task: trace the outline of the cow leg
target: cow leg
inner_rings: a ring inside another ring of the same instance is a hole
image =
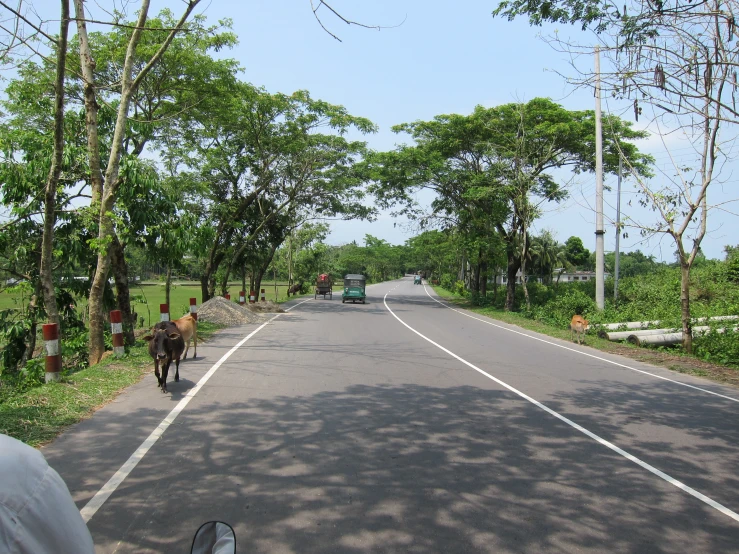
[[[167,382],[168,373],[171,360],[169,357],[163,365],[162,372],[162,391],[163,393],[167,393],[166,380]]]
[[[162,381],[159,368],[159,362],[158,358],[155,358],[155,376],[157,377],[158,385],[160,388],[162,385]]]
[[[185,348],[184,354],[182,357],[183,360],[187,358],[187,354],[189,350],[190,342],[191,341],[187,341]]]
[[[197,358],[197,320],[195,323],[195,327],[193,336],[194,344],[194,352],[193,359]]]
[[[175,381],[175,382],[179,382],[179,366],[180,360],[178,357],[175,361],[176,366]]]

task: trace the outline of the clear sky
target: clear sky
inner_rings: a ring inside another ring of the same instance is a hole
[[[569,109],[594,109],[593,91],[573,90],[553,70],[572,74],[567,59],[536,36],[541,32],[550,33],[554,28],[531,28],[524,19],[511,22],[490,15],[498,0],[467,0],[460,2],[429,0],[335,0],[329,3],[346,18],[366,24],[383,26],[381,30],[345,25],[324,7],[318,10],[324,25],[342,40],[338,42],[322,29],[312,13],[310,0],[251,0],[232,2],[213,0],[198,8],[213,22],[228,16],[240,41],[236,49],[220,54],[238,59],[244,69],[242,78],[275,93],[306,89],[313,97],[344,106],[353,114],[369,118],[379,126],[379,133],[365,138],[373,149],[388,150],[404,139],[392,133],[389,127],[399,123],[430,119],[439,114],[456,113],[469,114],[477,104],[489,106],[547,96]],[[581,236],[587,248],[594,249],[594,176],[580,176],[572,186],[570,199],[559,206],[552,206],[537,223],[535,232],[549,228],[562,243],[571,235]],[[416,233],[408,230],[405,222],[385,214],[376,222],[333,222],[329,242],[337,244],[363,239],[368,233],[399,245]],[[739,218],[733,214],[739,207],[728,204],[728,211],[709,213],[709,234],[702,246],[708,257],[723,258],[723,246],[739,243]],[[671,262],[675,248],[670,239],[644,241],[633,231],[629,239],[620,241],[622,251],[637,249]],[[730,170],[724,172],[711,199],[732,200],[738,198],[736,182]],[[625,183],[621,209],[635,217],[650,218],[649,212],[639,211],[632,185]],[[642,144],[640,148],[654,154],[662,165],[668,158],[657,137]],[[614,191],[606,194],[606,221],[615,221],[615,180],[610,178],[605,181]],[[179,14],[183,4],[178,0],[152,0],[152,14],[166,5]],[[34,0],[40,14],[58,13],[58,4],[50,0]],[[570,27],[561,27],[558,32],[595,43],[595,39]],[[614,250],[614,229],[611,224],[606,233],[606,250]],[[133,13],[139,3],[114,4]],[[675,153],[685,157],[689,152],[683,146]],[[110,7],[114,3],[99,0],[96,5]],[[604,103],[603,111],[619,108]],[[634,117],[626,111],[624,118]]]

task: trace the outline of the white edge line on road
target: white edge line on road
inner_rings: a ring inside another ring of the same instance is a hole
[[[426,285],[423,286],[427,296],[444,307],[465,316],[506,331],[517,334],[560,348],[585,356],[589,357],[617,366],[647,375],[679,385],[710,394],[728,400],[739,403],[739,399],[728,396],[662,376],[643,370],[638,369],[624,364],[582,351],[525,333],[479,318],[452,307],[431,296],[426,289]]]
[[[555,411],[467,361],[414,329],[397,316],[386,303],[387,293],[383,300],[386,309],[403,325],[417,335],[464,364],[555,417],[599,443],[664,480],[670,484],[684,491],[722,513],[739,522],[739,514],[733,511],[663,472],[597,435]]]
[[[171,411],[120,468],[79,512],[86,524],[132,471],[197,393],[227,359],[252,337],[282,314],[278,313],[249,334],[239,342],[220,358],[199,381]],[[307,299],[285,310],[286,312],[299,305],[313,299]]]

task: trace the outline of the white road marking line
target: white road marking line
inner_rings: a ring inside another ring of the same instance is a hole
[[[684,491],[722,513],[739,522],[739,514],[733,511],[663,472],[597,435],[527,395],[462,358],[414,329],[397,316],[386,303],[387,293],[383,300],[386,309],[403,325],[417,335],[464,364],[555,417],[599,443],[664,480],[670,484]]]
[[[425,292],[431,299],[440,304],[446,308],[465,316],[495,327],[509,332],[517,334],[560,348],[585,356],[590,357],[620,367],[647,375],[676,384],[713,395],[728,400],[739,403],[739,399],[728,396],[692,385],[678,381],[646,371],[635,368],[627,365],[585,352],[544,339],[537,337],[512,329],[494,323],[471,315],[463,312],[448,305],[431,296],[426,289],[426,285],[424,285]]]
[[[80,511],[83,520],[87,523],[120,485],[178,416],[202,387],[227,359],[252,337],[282,314],[278,313],[249,334],[221,357],[199,381],[171,411],[142,444],[136,450],[113,476],[109,480]],[[287,311],[307,301],[306,300],[287,309]]]

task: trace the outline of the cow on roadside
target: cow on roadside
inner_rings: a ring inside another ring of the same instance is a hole
[[[194,338],[194,351],[193,358],[197,358],[197,320],[190,314],[186,314],[186,315],[177,320],[173,321],[181,335],[186,346],[182,360],[186,359],[189,349],[190,343]]]
[[[184,340],[176,325],[173,322],[165,321],[156,324],[152,330],[151,334],[142,338],[149,342],[148,349],[150,356],[154,359],[155,367],[155,374],[158,380],[158,384],[164,394],[167,392],[166,383],[171,362],[174,360],[176,364],[175,382],[179,382],[179,366],[180,358],[185,348]],[[161,376],[159,370],[160,362],[162,366]]]
[[[581,340],[581,336],[584,336],[589,326],[589,322],[579,315],[574,315],[572,319],[570,324],[571,336],[571,340],[573,340],[573,332],[577,339],[578,344],[582,344]]]
[[[302,281],[297,284],[295,284],[292,286],[288,288],[288,294],[287,292],[288,298],[292,292],[293,296],[294,295],[298,293],[302,290],[303,285],[303,281]]]

